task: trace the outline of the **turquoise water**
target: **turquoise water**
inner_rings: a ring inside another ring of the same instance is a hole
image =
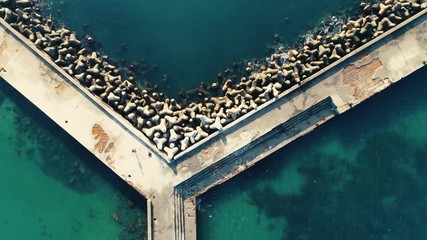
[[[200,222],[198,232],[201,240],[230,239],[350,239],[427,239],[427,213],[427,130],[426,126],[427,114],[427,69],[424,68],[396,85],[341,116],[336,117],[306,136],[285,147],[256,166],[203,196],[198,215]]]
[[[425,239],[427,188],[427,159],[426,141],[427,100],[423,100],[427,91],[426,70],[422,70],[402,82],[351,111],[327,123],[311,134],[291,144],[246,172],[203,195],[198,215],[199,226],[198,235],[201,240],[230,239]],[[54,0],[45,2],[45,11],[82,35],[87,33],[95,37],[104,52],[117,59],[124,58],[128,64],[145,61],[152,70],[154,63],[158,67],[147,74],[157,83],[163,74],[168,74],[169,81],[160,84],[172,91],[196,87],[201,81],[214,82],[217,72],[243,59],[265,56],[276,32],[287,42],[292,42],[326,14],[338,14],[354,6],[357,1],[345,0],[302,0],[297,2],[265,0],[237,1],[192,1]],[[0,194],[0,239],[138,239],[146,233],[145,202],[113,175],[92,156],[9,87],[0,82],[0,161],[2,165],[0,176],[2,190]]]
[[[0,238],[6,240],[43,239],[73,240],[78,239],[145,239],[146,231],[146,207],[145,199],[135,194],[133,190],[115,176],[94,157],[52,122],[9,86],[0,80],[0,185],[1,189],[0,196]]]

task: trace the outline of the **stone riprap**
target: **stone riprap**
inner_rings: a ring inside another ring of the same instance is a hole
[[[97,52],[88,50],[70,29],[56,28],[53,20],[42,16],[30,0],[0,0],[0,16],[14,28],[28,38],[39,48],[46,52],[55,63],[124,117],[152,141],[154,147],[166,154],[169,161],[174,160],[175,156],[215,132],[222,131],[224,127],[250,111],[254,111],[261,105],[279,96],[279,94],[301,83],[310,76],[334,62],[418,12],[427,7],[427,3],[419,0],[387,0],[376,3],[361,3],[361,12],[358,18],[345,21],[338,33],[314,36],[299,48],[282,50],[267,58],[266,63],[256,64],[249,62],[246,67],[246,75],[237,82],[227,79],[220,83],[214,83],[209,88],[213,91],[220,91],[220,96],[206,98],[200,103],[194,102],[184,106],[175,100],[168,98],[163,94],[138,87],[133,77],[128,77],[115,66],[109,63],[108,56],[102,56]]]

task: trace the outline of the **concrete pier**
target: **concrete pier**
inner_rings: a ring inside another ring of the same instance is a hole
[[[314,75],[301,86],[290,89],[257,110],[248,114],[229,125],[224,131],[211,137],[175,162],[169,163],[159,154],[149,147],[146,138],[127,121],[110,107],[91,94],[78,83],[52,62],[47,54],[38,50],[33,43],[23,37],[2,20],[0,20],[0,77],[12,86],[78,141],[101,161],[148,200],[147,206],[149,233],[148,239],[162,240],[169,239],[196,239],[196,197],[215,186],[222,183],[253,165],[278,149],[313,130],[318,126],[335,116],[341,114],[420,68],[427,62],[427,11],[425,10]]]

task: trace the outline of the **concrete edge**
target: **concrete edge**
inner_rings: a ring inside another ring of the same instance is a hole
[[[41,60],[59,75],[63,77],[63,79],[67,81],[68,84],[78,91],[87,99],[92,102],[96,107],[102,111],[109,117],[115,121],[122,129],[129,133],[137,139],[143,144],[147,147],[164,161],[168,163],[167,157],[165,153],[158,151],[154,144],[140,131],[129,122],[125,118],[115,111],[112,107],[105,103],[98,97],[90,93],[88,89],[81,85],[80,83],[52,61],[47,53],[37,48],[35,44],[14,29],[6,22],[0,17],[0,26],[4,28],[13,37],[23,44],[23,45],[34,54],[40,57]]]
[[[225,126],[222,132],[217,131],[211,134],[206,138],[194,144],[184,151],[176,155],[172,161],[168,161],[174,163],[184,159],[182,158],[190,154],[203,145],[207,143],[219,135],[230,131],[239,124],[261,111],[267,107],[272,103],[282,99],[297,90],[302,86],[310,83],[321,75],[325,73],[329,72],[342,63],[368,48],[409,24],[427,13],[427,8],[402,22],[396,26],[387,31],[383,34],[379,36],[365,44],[338,60],[329,65],[307,78],[301,81],[300,84],[293,86],[287,90],[283,92],[276,98],[271,99],[260,106],[256,109],[244,115],[236,120]]]
[[[149,199],[147,199],[147,238],[148,240],[152,240],[153,238],[153,222],[152,205],[152,201]]]
[[[165,153],[159,151],[156,147],[141,131],[136,128],[122,116],[96,96],[92,94],[75,79],[54,63],[47,54],[36,47],[35,44],[14,29],[6,22],[2,19],[0,19],[0,24],[14,37],[21,42],[30,50],[35,54],[41,57],[46,64],[50,66],[60,75],[64,77],[68,83],[80,92],[96,106],[104,112],[108,116],[115,120],[124,130],[130,133],[159,157],[163,161],[169,164],[185,160],[183,157],[190,154],[219,135],[232,131],[235,127],[267,107],[272,103],[285,97],[298,89],[302,86],[311,82],[321,75],[331,70],[338,65],[381,40],[398,30],[402,28],[414,20],[427,13],[427,9],[424,9],[383,34],[363,45],[357,49],[341,58],[337,61],[327,66],[318,72],[303,80],[298,84],[283,92],[277,97],[270,100],[260,106],[255,110],[248,113],[224,127],[223,131],[217,131],[209,135],[209,136],[194,144],[184,151],[175,156],[173,159],[168,159]]]

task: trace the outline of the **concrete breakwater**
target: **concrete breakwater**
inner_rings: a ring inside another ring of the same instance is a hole
[[[427,8],[392,29],[316,73],[291,92],[285,91],[277,99],[273,99],[228,125],[222,134],[211,134],[202,146],[197,144],[197,151],[193,151],[171,164],[165,162],[164,158],[147,146],[144,135],[132,126],[108,105],[103,103],[56,64],[32,42],[1,19],[2,34],[0,34],[1,45],[0,72],[1,78],[16,89],[85,147],[120,177],[151,201],[152,210],[149,219],[152,224],[149,235],[156,239],[196,239],[196,228],[195,197],[216,185],[222,183],[253,165],[273,152],[315,129],[321,124],[339,113],[343,113],[425,65],[426,57]],[[323,104],[325,99],[331,99],[332,103]],[[195,184],[189,187],[190,182]]]
[[[169,99],[163,94],[139,88],[132,77],[127,77],[121,73],[119,69],[108,62],[108,57],[89,51],[73,32],[64,28],[56,29],[53,20],[43,18],[33,6],[31,1],[1,1],[0,16],[14,28],[23,34],[43,50],[62,68],[129,121],[152,141],[155,148],[164,152],[171,161],[179,153],[185,151],[191,146],[215,132],[223,130],[225,126],[247,113],[254,110],[271,99],[278,98],[280,93],[297,87],[308,77],[372,39],[378,36],[426,7],[426,4],[419,1],[399,0],[390,0],[375,4],[361,3],[361,18],[347,21],[338,34],[327,36],[316,36],[299,49],[290,49],[273,55],[265,65],[249,63],[246,68],[247,76],[243,77],[237,82],[228,79],[210,86],[210,90],[222,92],[220,97],[207,98],[201,103],[192,103],[187,106],[183,106],[173,99]]]

